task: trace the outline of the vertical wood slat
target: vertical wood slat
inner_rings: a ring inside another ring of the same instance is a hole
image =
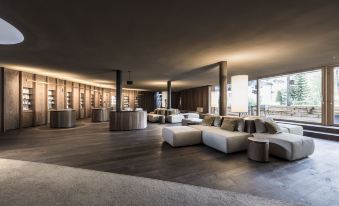
[[[196,111],[197,107],[203,107],[205,113],[209,113],[210,111],[210,106],[211,90],[211,86],[210,85],[206,86],[188,89],[177,92],[177,96],[181,97],[181,109],[183,110]]]
[[[2,67],[0,67],[0,86],[1,84],[0,91],[0,132],[3,133],[4,131],[4,68]]]
[[[20,111],[21,103],[19,102],[20,96],[20,76],[19,71],[10,70],[8,69],[4,69],[3,76],[4,89],[3,92],[3,131],[6,132],[7,130],[18,129],[20,126],[20,118],[21,114]]]

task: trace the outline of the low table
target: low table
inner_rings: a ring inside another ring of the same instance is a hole
[[[159,123],[161,124],[165,124],[166,120],[165,122],[166,118],[165,115],[161,115],[160,117],[159,115]]]
[[[269,160],[269,140],[263,138],[249,137],[248,140],[249,141],[248,148],[248,158],[259,162],[268,162]]]

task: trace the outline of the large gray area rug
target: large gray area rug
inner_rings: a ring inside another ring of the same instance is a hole
[[[82,205],[187,205],[230,205],[235,206],[246,205],[276,206],[291,205],[280,201],[262,198],[250,195],[218,190],[152,179],[82,169],[46,164],[4,159],[0,159],[0,205],[12,206],[33,205],[35,206],[44,205],[52,206],[57,205],[69,206]]]

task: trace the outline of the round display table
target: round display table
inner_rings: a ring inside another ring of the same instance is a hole
[[[110,111],[110,130],[113,131],[133,130],[140,129],[145,129],[147,126],[147,112],[145,111]]]
[[[75,127],[76,119],[76,110],[70,109],[67,109],[63,110],[51,110],[50,113],[50,127],[53,128],[70,128]]]
[[[92,122],[104,122],[109,121],[109,116],[110,108],[92,108]]]
[[[269,141],[266,139],[251,137],[248,138],[249,143],[248,148],[248,158],[255,161],[262,162],[268,162],[269,160]]]

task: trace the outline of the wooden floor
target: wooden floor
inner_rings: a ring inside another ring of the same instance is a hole
[[[161,129],[164,125],[154,124],[149,124],[148,128],[140,131],[120,132],[108,132],[108,123],[90,123],[88,119],[79,123],[77,128],[57,130],[45,126],[8,132],[0,138],[0,158],[23,160],[55,164],[96,170],[147,177],[196,185],[219,189],[248,193],[259,196],[301,203],[307,205],[339,205],[339,142],[315,139],[316,145],[316,152],[310,157],[299,161],[289,162],[272,158],[270,163],[259,163],[248,160],[246,152],[227,155],[203,145],[178,148],[172,148],[161,140]]]

